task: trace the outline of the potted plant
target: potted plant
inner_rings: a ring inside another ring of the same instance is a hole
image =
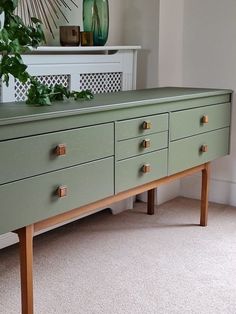
[[[75,92],[69,92],[65,87],[58,85],[50,87],[39,82],[36,78],[31,76],[27,71],[27,65],[25,65],[22,58],[22,54],[30,51],[34,48],[37,48],[45,39],[40,19],[32,17],[30,25],[25,25],[21,18],[17,15],[14,12],[18,4],[18,0],[1,0],[0,7],[1,24],[0,25],[0,77],[8,86],[9,80],[9,76],[11,75],[23,83],[30,82],[30,86],[27,97],[27,104],[44,105],[50,105],[53,100],[62,100],[66,97],[89,99],[93,98],[93,94],[89,91]]]

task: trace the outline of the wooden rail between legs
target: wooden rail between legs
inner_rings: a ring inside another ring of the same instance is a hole
[[[22,314],[33,314],[33,242],[34,232],[36,232],[69,220],[74,218],[78,218],[85,213],[89,213],[98,208],[102,208],[125,199],[143,192],[148,191],[147,214],[152,215],[154,214],[155,199],[156,189],[159,185],[164,184],[201,171],[202,173],[201,196],[200,225],[207,226],[208,208],[209,178],[209,162],[173,175],[162,178],[123,192],[96,202],[69,211],[25,227],[15,231],[18,235],[20,243],[20,256],[21,284]]]

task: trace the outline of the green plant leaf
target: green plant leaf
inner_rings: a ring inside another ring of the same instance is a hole
[[[16,8],[18,4],[18,0],[1,0],[0,7],[0,11],[3,12],[1,11],[13,12]]]
[[[22,83],[30,82],[30,87],[27,94],[27,104],[41,106],[46,105],[50,105],[52,101],[60,101],[65,98],[74,97],[74,99],[82,99],[89,100],[93,98],[93,94],[89,90],[78,92],[75,91],[71,93],[67,88],[61,85],[56,85],[53,87],[49,87],[41,83],[27,73],[27,65],[25,65],[22,59],[21,54],[30,50],[31,47],[37,48],[45,39],[40,19],[35,18],[31,18],[32,22],[30,26],[25,25],[21,18],[13,12],[18,5],[18,0],[0,0],[0,13],[5,12],[5,21],[2,29],[0,32],[0,53],[2,56],[0,59],[0,76],[8,87],[10,75],[11,75],[17,79]]]
[[[27,94],[27,99],[26,103],[31,105],[42,106],[47,105],[51,105],[50,94],[52,91],[52,89],[44,84],[41,83],[36,80],[37,79],[31,78],[30,83],[31,81],[31,84]]]
[[[81,92],[74,91],[72,92],[72,96],[73,96],[75,100],[82,99],[86,100],[90,100],[94,98],[94,97],[93,93],[89,90],[85,90],[83,91],[79,91]]]
[[[42,24],[42,21],[38,19],[35,17],[31,17],[31,21],[35,24],[40,23],[38,24]]]

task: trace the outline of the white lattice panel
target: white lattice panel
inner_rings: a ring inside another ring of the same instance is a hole
[[[94,93],[112,92],[121,91],[122,87],[122,73],[120,72],[111,72],[107,73],[91,73],[81,74],[80,77],[80,89],[83,90],[89,89],[90,90]]]
[[[40,82],[48,86],[53,86],[57,84],[63,85],[65,87],[69,88],[69,75],[46,75],[44,76],[36,76],[35,78]],[[26,97],[30,84],[31,83],[27,82],[24,84],[23,84],[17,80],[15,80],[14,88],[15,94],[15,101],[23,101],[27,98]]]

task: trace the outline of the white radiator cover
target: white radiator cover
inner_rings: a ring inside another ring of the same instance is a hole
[[[106,47],[42,47],[32,51],[32,53],[23,56],[23,60],[28,67],[28,72],[42,82],[48,85],[62,84],[72,90],[76,90],[91,89],[94,93],[109,92],[113,92],[123,90],[131,90],[136,88],[136,75],[137,53],[139,46],[108,46]],[[0,98],[2,102],[25,101],[29,84],[23,84],[11,77],[8,86],[1,82],[0,87]]]

